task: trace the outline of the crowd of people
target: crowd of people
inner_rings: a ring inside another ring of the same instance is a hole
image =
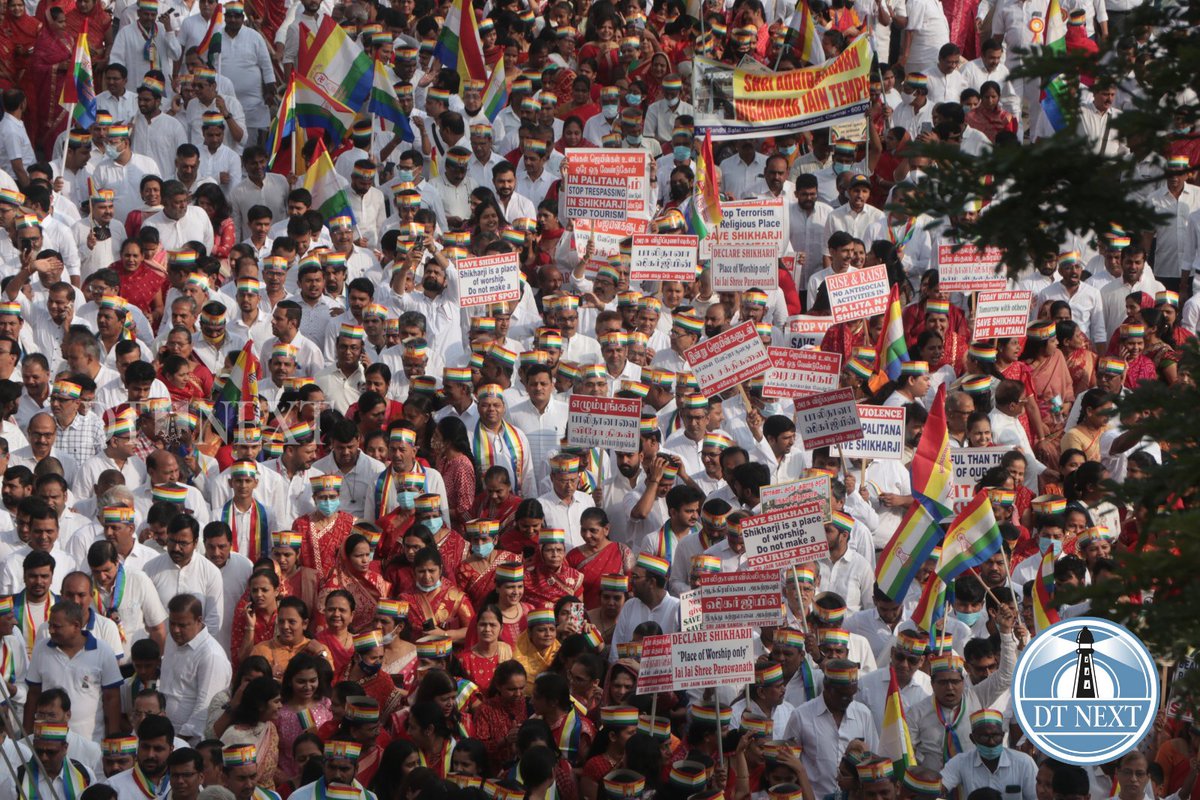
[[[940,167],[912,144],[942,141],[976,154],[1057,134],[1035,81],[1009,77],[1048,22],[1039,0],[812,0],[795,8],[779,1],[475,3],[483,60],[507,79],[507,106],[489,117],[483,83],[441,66],[434,51],[450,2],[10,0],[0,27],[0,474],[0,799],[109,800],[484,800],[933,800],[1194,799],[1200,727],[1170,718],[1118,762],[1087,769],[1039,754],[1014,721],[1010,691],[1016,658],[1034,637],[1033,584],[1047,552],[1060,588],[1119,578],[1121,553],[1147,545],[1146,510],[1117,500],[1111,485],[1148,474],[1169,451],[1115,403],[1143,383],[1190,381],[1178,357],[1200,323],[1192,276],[1200,271],[1200,135],[1181,119],[1160,153],[1121,139],[1110,122],[1134,101],[1156,32],[1127,24],[1137,0],[1063,0],[1068,48],[1087,53],[1113,41],[1123,77],[1085,85],[1076,129],[1098,151],[1135,160],[1161,225],[1141,232],[1102,222],[1008,282],[1032,295],[1026,336],[974,340],[971,297],[939,289],[938,253],[981,208],[942,220],[908,216],[899,203]],[[567,147],[614,147],[646,153],[651,233],[693,233],[700,143],[690,81],[695,57],[783,70],[806,66],[801,19],[811,12],[825,59],[866,35],[875,54],[864,140],[837,139],[828,128],[716,143],[715,170],[724,200],[781,198],[788,223],[776,281],[739,292],[717,292],[704,261],[691,282],[630,282],[630,239],[605,252],[602,238],[579,235],[559,202]],[[754,683],[682,692],[637,693],[644,638],[681,631],[681,598],[710,575],[747,569],[742,526],[762,511],[763,488],[813,476],[828,478],[828,556],[781,571],[781,624],[754,630]],[[1002,458],[967,492],[988,491],[1004,550],[954,583],[948,613],[928,630],[914,613],[937,557],[923,565],[906,597],[890,597],[876,582],[875,563],[915,498],[909,468],[928,416],[942,403],[951,447],[1002,448]],[[798,437],[793,400],[764,397],[762,376],[721,394],[705,394],[685,355],[689,348],[748,321],[766,345],[815,347],[841,356],[840,382],[861,402],[905,409],[903,457],[853,462]],[[362,114],[343,142],[326,141],[349,212],[328,216],[298,176],[274,171],[266,137],[288,77],[305,62],[309,35],[331,17],[386,72],[409,126]],[[840,322],[797,344],[788,319],[831,317],[826,277],[881,264],[900,293],[906,357],[894,381],[883,370],[883,317]],[[571,395],[641,400],[637,450],[572,446],[567,413]],[[463,308],[460,259],[516,253],[520,300]],[[57,103],[85,36],[97,84],[94,122]],[[886,703],[897,685],[916,759],[906,768],[880,752]],[[1057,609],[1064,618],[1090,612],[1085,601]]]

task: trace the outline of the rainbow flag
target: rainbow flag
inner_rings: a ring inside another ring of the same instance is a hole
[[[690,219],[692,232],[702,239],[707,238],[723,220],[723,214],[720,197],[720,186],[712,147],[711,130],[706,130],[704,140],[697,158],[695,177],[695,193],[692,199]]]
[[[878,369],[886,374],[889,380],[895,381],[900,377],[901,363],[910,360],[905,337],[901,305],[899,297],[899,285],[893,285],[885,314],[884,326],[876,347],[877,353],[876,364]]]
[[[213,62],[214,57],[220,54],[222,43],[222,30],[224,22],[223,4],[218,4],[211,16],[205,36],[197,46],[197,53],[203,61],[211,66],[215,66]]]
[[[915,753],[901,698],[900,689],[894,667],[890,667],[889,686],[884,709],[884,715],[877,753],[889,759],[898,767],[901,765],[906,769],[917,764]]]
[[[943,616],[948,599],[947,585],[933,572],[928,578],[911,618],[918,628],[927,632],[934,638],[936,626]]]
[[[1048,0],[1045,15],[1045,30],[1040,34],[1035,34],[1034,44],[1043,44],[1046,49],[1056,54],[1065,54],[1067,49],[1066,42],[1067,27],[1066,22],[1066,17],[1059,0]]]
[[[807,0],[798,0],[793,14],[789,24],[789,40],[793,37],[799,40],[793,45],[793,50],[798,50],[801,58],[814,66],[820,66],[825,62],[825,58],[820,37],[817,32],[812,12]]]
[[[374,71],[373,62],[359,44],[351,40],[337,22],[327,15],[315,34],[309,39],[299,55],[297,70],[326,94],[356,113],[368,99],[372,87]]]
[[[1053,597],[1055,593],[1055,583],[1054,572],[1055,558],[1052,549],[1043,555],[1034,584],[1034,595],[1032,599],[1035,629],[1034,634],[1039,633],[1059,621],[1059,614],[1053,602]]]
[[[902,603],[918,571],[944,537],[942,529],[924,506],[918,502],[910,505],[899,526],[877,561],[876,574],[878,587],[895,602]]]
[[[932,516],[940,522],[950,515],[952,509],[951,500],[953,489],[953,467],[950,457],[950,443],[945,412],[946,385],[942,384],[937,391],[910,468],[910,481],[914,497],[927,508]]]
[[[258,416],[258,381],[262,373],[261,365],[254,351],[254,342],[248,342],[236,358],[226,381],[222,386],[214,408],[214,416],[225,419],[257,420]],[[216,406],[223,403],[226,410],[223,414]],[[229,414],[238,410],[243,412],[234,417]]]
[[[295,121],[298,128],[320,130],[327,134],[331,142],[337,144],[342,142],[354,121],[355,114],[353,110],[322,90],[316,83],[293,71],[292,77]]]
[[[504,57],[501,55],[490,76],[484,93],[482,105],[483,110],[488,119],[493,122],[507,104],[509,96]]]
[[[989,493],[981,490],[955,518],[947,532],[935,573],[948,584],[964,573],[981,565],[999,550],[1002,545],[1002,538],[995,519]]]
[[[1067,117],[1069,85],[1064,75],[1060,74],[1054,76],[1043,86],[1040,98],[1040,107],[1054,131],[1060,131],[1068,127],[1069,121]],[[1041,44],[1051,54],[1062,55],[1066,53],[1066,29],[1065,18],[1059,0],[1048,0],[1044,19],[1045,29],[1040,33],[1035,33],[1033,44],[1037,45]]]
[[[76,40],[72,78],[63,82],[59,102],[60,106],[69,106],[74,127],[89,128],[96,122],[97,105],[94,90],[92,63],[88,39],[88,26],[86,20]]]
[[[345,215],[354,219],[354,215],[342,184],[334,170],[332,161],[324,145],[323,141],[319,141],[314,151],[312,159],[304,176],[303,187],[311,193],[313,198],[313,207],[318,210],[326,221],[338,216]]]
[[[301,134],[296,125],[295,104],[295,82],[290,80],[281,99],[279,111],[272,120],[268,135],[269,167],[274,171],[283,174],[298,174],[298,167],[300,145],[299,138]]]
[[[433,52],[434,58],[438,59],[442,67],[456,70],[463,82],[470,79],[486,80],[488,76],[476,19],[473,4],[467,0],[454,0],[448,12]]]
[[[372,87],[367,107],[368,112],[393,123],[406,141],[413,141],[413,135],[408,118],[401,109],[392,84],[387,75],[386,69],[382,61],[375,61],[374,66]]]

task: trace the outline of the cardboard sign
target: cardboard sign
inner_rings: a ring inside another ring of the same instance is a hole
[[[1032,301],[1032,291],[990,291],[977,293],[972,341],[1009,337],[1022,337],[1026,335],[1029,322],[1029,314]]]
[[[970,245],[963,246],[956,251],[957,243],[940,240],[938,244],[937,259],[939,274],[939,289],[943,292],[996,291],[1005,289],[1007,281],[1001,269],[1003,252],[1000,248],[991,247],[980,249]]]
[[[852,141],[858,143],[863,143],[867,141],[867,134],[868,130],[866,116],[838,122],[830,126],[829,135],[829,141],[831,145],[840,140]]]
[[[684,352],[684,356],[692,370],[703,392],[707,395],[714,395],[766,372],[771,366],[770,356],[757,333],[753,322],[748,321],[695,345]]]
[[[696,279],[698,237],[693,235],[673,235],[635,234],[633,238],[630,265],[630,282],[643,280],[654,281],[679,281],[689,283]]]
[[[1197,661],[1192,657],[1184,657],[1175,667],[1170,695],[1166,704],[1166,712],[1168,719],[1178,719],[1191,723],[1194,719],[1191,705],[1185,703],[1180,695],[1179,687],[1180,683],[1188,673],[1197,668]]]
[[[865,458],[879,460],[898,460],[902,458],[905,438],[905,408],[890,407],[859,404],[858,409],[859,417],[864,436],[860,439],[842,444],[841,449],[842,455],[848,458]]]
[[[795,564],[812,561],[828,555],[828,544],[824,529],[825,520],[820,502],[810,501],[797,506],[773,510],[753,517],[743,522],[741,526],[745,548],[747,566],[751,569],[782,569]]]
[[[807,347],[819,347],[832,322],[831,318],[803,315],[797,315],[788,318],[783,327],[783,332],[786,337],[787,346],[794,349],[799,349]]]
[[[611,256],[618,254],[621,241],[636,234],[645,232],[648,227],[648,220],[631,217],[622,221],[600,220],[573,220],[572,240],[578,257],[584,259],[589,240],[593,242],[593,256],[587,268],[593,277],[597,267],[602,263],[606,264]]]
[[[701,601],[701,590],[697,588],[680,593],[680,618],[681,630],[687,632],[701,629],[704,623],[704,616]]]
[[[872,317],[885,312],[890,294],[890,287],[885,266],[878,265],[862,269],[851,269],[844,273],[827,275],[824,279],[829,299],[833,322],[837,323]]]
[[[991,468],[999,466],[1002,458],[1012,448],[1001,446],[997,447],[969,448],[949,448],[953,469],[953,491],[951,496],[956,512],[968,503],[975,495],[975,486]]]
[[[781,347],[767,347],[773,366],[765,373],[762,396],[769,398],[794,398],[835,390],[839,385],[842,357],[840,353],[832,353],[815,350],[799,350]]]
[[[643,209],[640,204],[645,201],[637,194],[634,180],[646,181],[647,153],[640,149],[568,148],[566,152],[566,163],[562,176],[564,197],[563,206],[568,219],[623,220]]]
[[[520,267],[519,254],[515,252],[460,259],[457,263],[460,289],[460,306],[464,308],[519,300],[521,295],[520,284]]]
[[[754,682],[755,653],[752,632],[749,627],[712,630],[703,630],[672,634],[670,647],[672,672],[671,691],[683,691],[720,686],[741,686]]]
[[[830,492],[831,479],[829,475],[818,475],[813,477],[794,480],[762,487],[760,491],[760,506],[764,512],[777,509],[804,505],[810,502],[817,502],[821,504],[822,521],[827,522],[831,517]]]
[[[569,400],[567,428],[567,439],[570,447],[598,447],[623,452],[636,452],[640,446],[640,422],[642,402],[636,398],[594,397],[572,394]]]
[[[767,289],[778,287],[779,258],[787,242],[787,212],[782,197],[770,200],[757,200],[722,203],[723,218],[712,239],[710,274],[714,291],[744,291],[752,288]]]
[[[672,691],[671,635],[647,636],[642,641],[642,649],[636,689],[637,695]]]
[[[700,590],[704,629],[773,626],[782,625],[782,602],[779,571],[775,570],[711,574],[702,576]]]
[[[863,430],[860,422],[853,389],[844,388],[829,392],[800,398],[794,401],[796,413],[796,431],[806,451],[863,438]]]

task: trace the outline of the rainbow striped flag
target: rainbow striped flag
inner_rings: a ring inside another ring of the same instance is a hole
[[[222,42],[222,31],[224,24],[223,4],[218,4],[211,17],[204,37],[197,47],[197,53],[208,66],[215,66],[212,59],[221,52]]]
[[[945,412],[946,385],[942,384],[937,391],[910,468],[910,480],[914,497],[940,522],[950,515],[952,508],[951,497],[953,490],[953,467],[950,457],[950,443]]]
[[[279,110],[272,120],[268,136],[269,166],[272,170],[281,174],[299,174],[299,158],[300,144],[299,139],[302,135],[296,125],[295,106],[295,82],[290,80],[281,99]]]
[[[97,105],[94,90],[92,62],[88,40],[88,26],[86,20],[76,40],[72,78],[63,82],[59,100],[60,106],[69,106],[73,123],[76,127],[89,128],[96,122]]]
[[[942,529],[924,506],[920,502],[911,504],[897,529],[878,559],[876,570],[877,583],[880,589],[894,601],[899,603],[903,601],[918,571],[944,537]]]
[[[488,77],[473,4],[467,0],[454,0],[448,12],[435,46],[433,56],[438,59],[442,67],[456,70],[462,81],[472,79],[485,81]]]
[[[1032,600],[1034,619],[1035,634],[1043,631],[1060,620],[1058,612],[1053,602],[1053,597],[1055,593],[1055,583],[1054,572],[1055,558],[1052,549],[1043,555],[1033,587],[1034,591]]]
[[[504,57],[501,55],[490,76],[483,97],[482,108],[489,121],[494,121],[508,103],[509,96]]]
[[[1040,98],[1041,108],[1051,126],[1056,132],[1065,129],[1069,124],[1066,112],[1068,107],[1067,98],[1070,88],[1065,76],[1059,74],[1051,78],[1043,87]],[[1042,44],[1049,53],[1057,55],[1066,54],[1066,30],[1065,17],[1059,0],[1048,0],[1044,21],[1045,29],[1040,33],[1035,33],[1033,45]]]
[[[989,493],[981,490],[955,518],[947,532],[935,573],[948,584],[964,573],[981,565],[999,550],[1002,545],[1002,538],[995,519]]]
[[[807,0],[798,0],[789,25],[790,40],[793,36],[798,40],[792,48],[798,50],[801,58],[814,66],[819,66],[825,63],[825,57],[820,38],[817,32],[812,12]]]
[[[373,83],[367,107],[368,112],[393,123],[406,141],[413,141],[413,136],[408,118],[400,107],[399,102],[392,84],[388,77],[386,69],[382,61],[375,61],[373,73]]]
[[[711,130],[706,130],[705,137],[697,157],[695,176],[695,193],[692,199],[690,218],[692,231],[701,239],[707,238],[723,220],[723,214],[720,197],[720,186],[712,147]]]
[[[370,58],[358,43],[352,41],[338,23],[331,16],[325,16],[315,35],[309,39],[302,30],[302,41],[308,40],[299,55],[297,67],[298,71],[329,96],[356,112],[368,100],[373,82],[374,68]]]
[[[322,90],[316,83],[293,71],[292,78],[292,90],[294,94],[294,110],[296,126],[305,129],[318,129],[326,133],[335,145],[342,142],[354,121],[355,114],[353,110]]]
[[[893,285],[885,314],[884,326],[876,346],[877,357],[876,362],[877,369],[885,373],[889,380],[895,381],[899,379],[902,362],[910,360],[905,337],[901,305],[899,297],[899,285]]]
[[[311,193],[313,198],[313,207],[320,212],[326,221],[338,216],[346,215],[354,219],[354,215],[344,188],[334,169],[332,161],[322,141],[319,140],[303,180],[303,187]]]
[[[915,753],[900,694],[900,689],[894,667],[889,666],[889,686],[884,709],[884,714],[877,752],[892,761],[894,766],[908,768],[917,765]]]
[[[947,585],[935,573],[931,573],[927,580],[911,618],[918,628],[929,633],[932,639],[935,635],[936,626],[943,616],[948,599]],[[932,647],[936,652],[938,647]]]
[[[214,407],[214,416],[226,421],[227,429],[233,420],[258,420],[258,381],[262,373],[261,365],[254,351],[254,343],[249,341],[237,356],[226,380],[221,389]]]

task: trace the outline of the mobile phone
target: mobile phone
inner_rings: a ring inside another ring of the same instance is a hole
[[[927,121],[920,124],[918,136],[927,134],[932,133],[933,129],[932,122]]]

